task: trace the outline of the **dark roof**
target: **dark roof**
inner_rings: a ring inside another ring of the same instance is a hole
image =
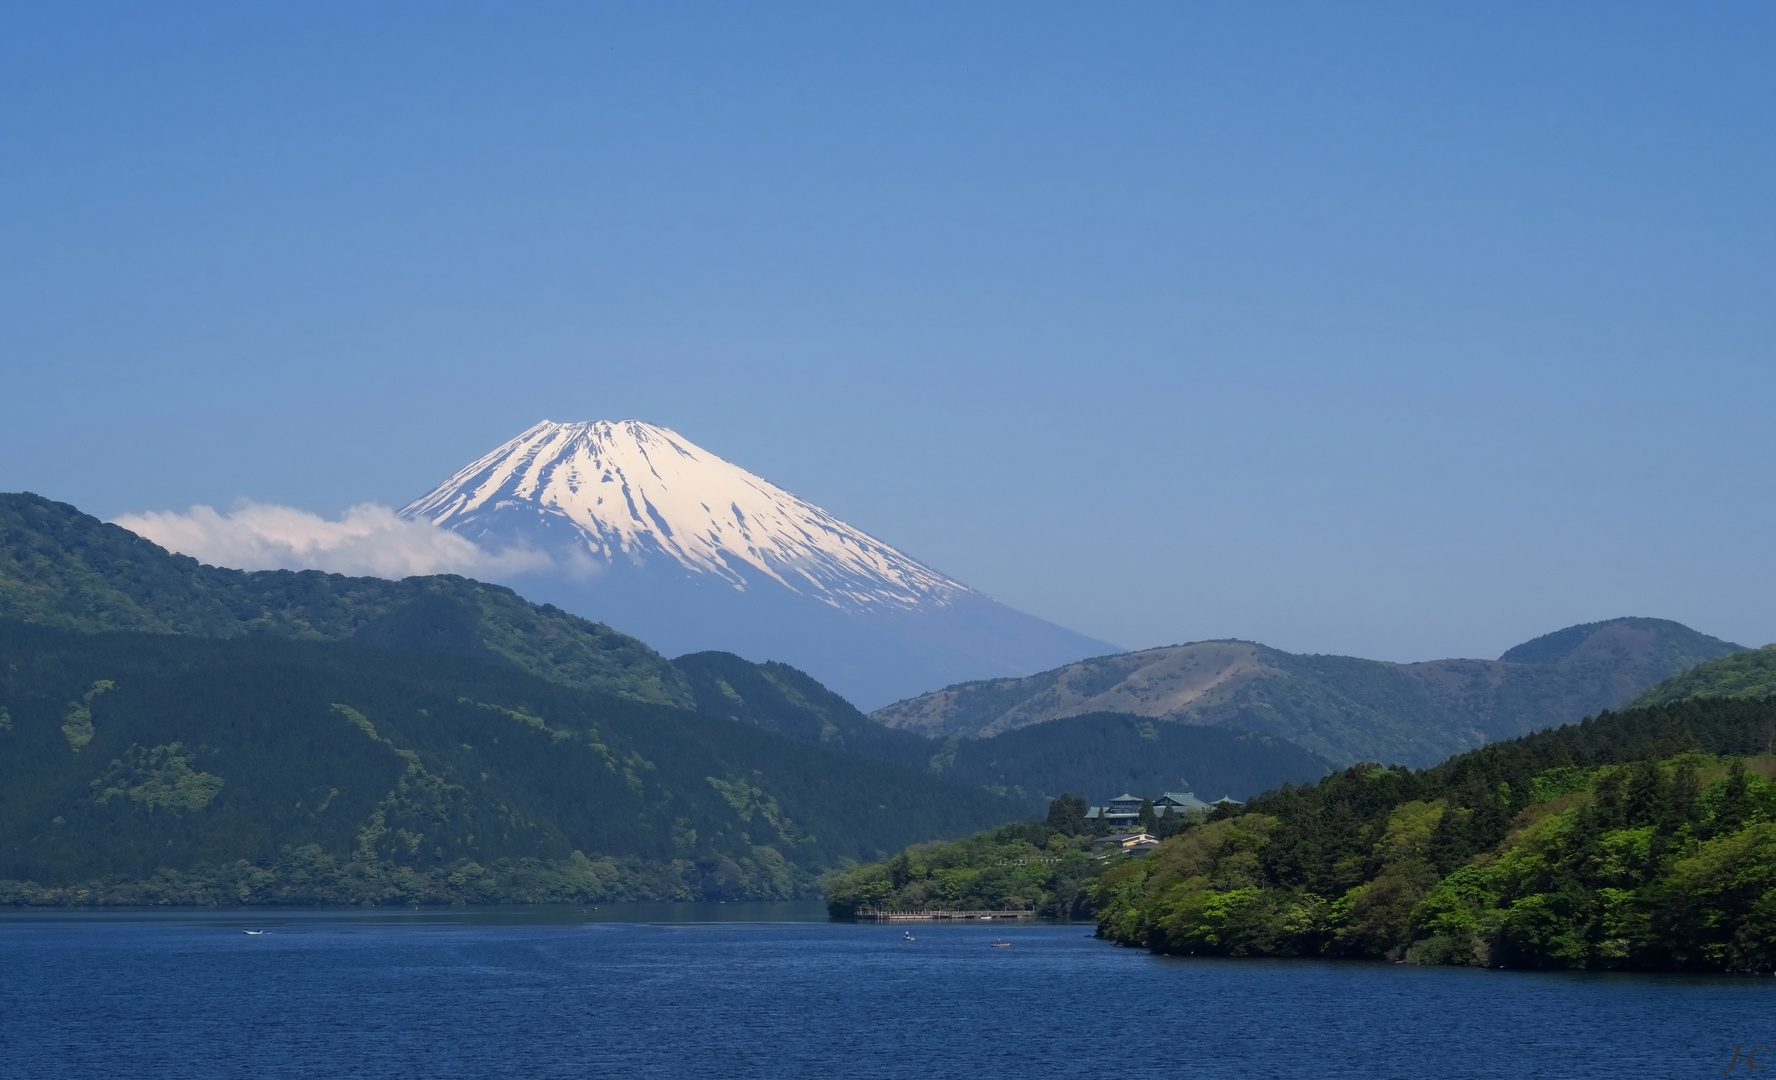
[[[1196,797],[1190,792],[1166,792],[1155,805],[1163,804],[1186,809],[1204,808],[1209,805]]]

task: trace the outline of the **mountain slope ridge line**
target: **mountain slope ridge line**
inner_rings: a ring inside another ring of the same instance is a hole
[[[401,515],[476,536],[498,537],[488,518],[524,501],[570,521],[584,536],[592,554],[607,559],[666,554],[691,571],[713,574],[743,591],[751,582],[727,560],[736,559],[783,586],[799,592],[806,590],[840,609],[868,603],[943,603],[950,592],[975,591],[790,493],[705,450],[669,429],[630,418],[622,421],[541,422],[487,454],[402,509]],[[611,513],[599,488],[613,483],[628,513]],[[726,516],[711,509],[709,493],[726,491]],[[668,450],[678,460],[664,466],[655,457]],[[858,588],[859,579],[871,579],[872,587]]]
[[[669,429],[631,418],[623,421],[540,422],[472,462],[402,509],[401,516],[447,529],[489,552],[535,551],[551,557],[551,569],[503,573],[498,579],[529,596],[631,632],[671,655],[724,650],[757,662],[778,660],[802,669],[866,709],[964,679],[1025,675],[1087,656],[1119,651],[1118,647],[1015,610]]]
[[[1289,654],[1254,642],[1215,640],[1093,658],[1020,679],[987,680],[955,685],[877,709],[870,716],[888,726],[940,736],[990,737],[1028,726],[1103,710],[1171,721],[1245,728],[1281,737],[1339,763],[1369,760],[1425,766],[1462,750],[1620,706],[1662,678],[1744,648],[1667,620],[1624,618],[1569,627],[1508,650],[1499,660],[1449,659],[1404,664],[1342,656]]]
[[[0,630],[11,620],[84,633],[124,630],[213,638],[328,640],[405,654],[441,654],[466,664],[494,659],[561,686],[685,709],[709,718],[755,726],[829,750],[841,750],[1009,795],[1019,804],[1067,789],[1094,790],[1153,776],[1172,787],[1182,775],[1243,794],[1290,780],[1312,780],[1330,764],[1284,743],[1179,728],[1154,738],[1133,730],[1128,718],[1049,725],[1027,737],[947,749],[936,740],[881,726],[806,672],[779,662],[756,664],[732,653],[702,652],[667,660],[641,641],[552,607],[534,605],[507,588],[453,576],[412,577],[398,581],[283,570],[249,572],[208,566],[63,504],[25,494],[0,496]]]

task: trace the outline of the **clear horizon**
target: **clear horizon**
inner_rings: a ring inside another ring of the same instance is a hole
[[[1776,638],[1775,510],[1757,482],[1776,451],[1770,200],[1773,14],[1752,4],[1557,13],[1524,4],[1478,11],[1130,4],[1106,12],[1051,6],[647,9],[320,7],[282,13],[221,7],[36,9],[9,13],[0,45],[5,165],[0,179],[0,371],[11,407],[0,430],[0,490],[32,490],[102,517],[257,501],[333,518],[364,502],[398,507],[538,420],[648,419],[1014,607],[1129,648],[1235,636],[1283,649],[1399,660],[1486,656],[1563,626],[1626,615],[1662,617],[1753,647]]]

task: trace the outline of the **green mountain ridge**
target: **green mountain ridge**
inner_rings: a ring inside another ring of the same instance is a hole
[[[1154,763],[1152,741],[1119,740],[1126,761],[1106,761],[1102,735],[1085,734],[1091,722],[1057,728],[1017,743],[1026,772],[1007,773],[1009,743],[1001,750],[946,750],[941,740],[881,726],[804,672],[773,661],[758,664],[728,653],[697,653],[668,661],[633,637],[544,605],[532,605],[510,590],[448,575],[391,581],[292,571],[246,572],[203,565],[61,503],[25,494],[0,496],[0,616],[85,632],[119,629],[216,637],[352,641],[393,650],[497,660],[566,686],[603,691],[765,728],[799,741],[846,751],[1006,792],[1033,805],[1054,785],[1109,795]],[[1322,774],[1325,764],[1285,746],[1266,766],[1264,744],[1212,738],[1168,739],[1162,758],[1170,787],[1186,782],[1241,794]],[[1065,765],[1076,760],[1083,766],[1068,775]]]
[[[1331,763],[1286,741],[1255,733],[1154,722],[1139,716],[1110,713],[1087,714],[982,739],[938,739],[881,725],[798,669],[777,663],[755,664],[729,653],[709,652],[674,659],[691,683],[700,713],[759,725],[803,741],[845,749],[1005,794],[1035,810],[1063,792],[1084,792],[1105,800],[1130,789],[1191,790],[1243,798],[1288,782],[1309,782],[1331,770]]]
[[[695,710],[703,715],[752,724],[803,742],[838,748],[915,768],[925,768],[934,750],[932,739],[914,733],[894,730],[871,721],[852,704],[800,669],[777,662],[754,663],[732,653],[709,651],[680,656],[671,661],[688,682]]]
[[[275,653],[280,640],[301,647],[324,642],[433,658],[424,662],[503,666],[555,684],[755,728],[842,757],[853,755],[1004,796],[1001,814],[1027,813],[1064,791],[1101,799],[1126,791],[1194,790],[1204,797],[1243,797],[1288,783],[1309,783],[1349,756],[1410,758],[1511,733],[1555,711],[1644,687],[1646,671],[1732,646],[1660,620],[1618,620],[1560,631],[1514,649],[1502,660],[1390,665],[1343,657],[1294,656],[1247,642],[1216,642],[1089,661],[1027,680],[965,685],[917,701],[945,698],[986,721],[968,736],[881,724],[794,667],[718,653],[689,654],[671,661],[615,629],[523,600],[510,590],[444,574],[395,582],[309,572],[244,572],[204,566],[58,503],[32,495],[0,496],[0,616],[87,634],[120,629],[261,644]],[[168,807],[202,794],[204,781],[184,736],[147,740],[115,759],[119,770],[167,770]],[[588,857],[627,859],[625,895],[685,895],[694,890],[671,857],[607,843]],[[534,896],[569,887],[539,870],[541,884],[521,885],[509,866],[498,887]],[[560,851],[548,856],[507,853],[496,857],[564,865]],[[797,864],[789,875],[804,886],[819,859]],[[400,886],[405,895],[439,887],[424,882]],[[159,795],[127,796],[152,807]],[[818,858],[858,857],[825,850]],[[958,829],[932,823],[938,836]]]
[[[1759,649],[1735,653],[1690,668],[1658,684],[1639,695],[1630,703],[1630,707],[1653,706],[1696,697],[1761,698],[1776,695],[1776,645],[1766,645]]]
[[[390,580],[348,577],[314,571],[241,571],[204,565],[62,503],[25,493],[0,495],[0,617],[84,632],[122,630],[217,637],[262,636],[304,640],[362,640],[392,648],[499,657],[528,672],[574,687],[607,691],[642,701],[690,707],[693,697],[685,679],[666,659],[635,638],[552,607],[529,604],[510,589],[449,575]]]
[[[1169,721],[1257,731],[1294,744],[1341,765],[1364,759],[1424,766],[1466,749],[1618,707],[1646,688],[1682,669],[1741,649],[1668,620],[1625,618],[1567,628],[1519,646],[1498,660],[1448,660],[1403,664],[1337,656],[1290,654],[1248,641],[1210,641],[1087,660],[1035,676],[961,684],[877,710],[871,717],[891,727],[935,735],[992,736],[1090,712],[1112,711]]]
[[[1016,816],[1018,805],[979,789],[685,710],[551,683],[494,658],[389,651],[354,643],[111,632],[91,635],[0,620],[0,882],[0,900],[42,903],[360,903],[543,900],[776,898],[807,894],[827,867],[882,854],[912,841],[978,828]]]
[[[0,900],[18,903],[367,903],[805,896],[820,873],[922,839],[955,834],[1031,811],[1052,784],[1115,786],[1146,768],[1252,790],[1321,775],[1326,763],[1291,748],[1237,736],[1143,738],[1128,719],[1084,718],[984,750],[883,727],[798,669],[716,652],[668,661],[636,639],[491,585],[447,575],[387,581],[310,572],[245,572],[202,565],[59,503],[28,494],[0,496],[0,882]]]

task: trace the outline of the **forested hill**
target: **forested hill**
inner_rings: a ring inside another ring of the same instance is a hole
[[[1260,734],[1192,725],[1160,723],[1134,715],[1102,713],[1077,716],[984,739],[936,739],[879,725],[802,671],[777,663],[754,664],[728,653],[698,653],[672,661],[690,680],[700,713],[759,725],[807,742],[846,749],[1007,794],[1034,812],[1062,793],[1086,792],[1100,801],[1127,791],[1195,790],[1211,800],[1224,795],[1242,799],[1284,783],[1313,781],[1331,771],[1331,763],[1290,743]]]
[[[1776,643],[1757,649],[1734,653],[1684,671],[1644,692],[1630,704],[1636,706],[1656,705],[1696,697],[1765,698],[1776,694]]]
[[[1208,801],[1225,796],[1241,800],[1289,782],[1312,782],[1331,770],[1330,762],[1293,744],[1258,733],[1157,721],[1127,714],[1100,713],[1068,718],[984,739],[949,738],[932,757],[933,772],[1028,798],[1037,809],[1062,794],[1086,792],[1097,802],[1128,792],[1156,796],[1168,791],[1192,791]]]
[[[1015,817],[1021,808],[986,791],[688,711],[560,686],[486,657],[391,652],[356,644],[250,637],[227,639],[117,632],[87,635],[5,621],[0,622],[0,901],[46,903],[332,903],[584,901],[631,898],[772,898],[807,894],[820,871],[848,860],[876,858],[916,840],[970,831]]]
[[[1742,648],[1665,619],[1625,618],[1567,628],[1515,647],[1496,660],[1444,660],[1401,665],[1352,657],[1290,654],[1248,641],[1210,641],[1096,658],[1028,677],[961,684],[889,706],[871,715],[889,726],[936,735],[991,736],[1076,715],[1104,711],[1260,732],[1290,742],[1339,764],[1368,760],[1422,766],[1492,740],[1509,738],[1621,706],[1647,687],[1696,664]]]
[[[686,678],[651,648],[636,639],[552,607],[533,605],[508,589],[447,574],[394,581],[303,571],[241,571],[204,565],[62,503],[28,494],[0,494],[0,617],[80,631],[127,630],[226,637],[263,636],[313,640],[357,640],[387,648],[499,658],[533,674],[571,686],[607,691],[638,700],[689,707],[693,698]]]
[[[729,653],[704,652],[667,660],[635,638],[545,605],[533,605],[507,589],[448,575],[392,581],[290,571],[245,572],[202,565],[66,505],[27,495],[0,495],[0,617],[87,632],[119,629],[216,637],[351,641],[393,650],[497,660],[566,686],[605,691],[640,701],[690,708],[705,716],[751,724],[812,745],[860,754],[1003,792],[1032,810],[1060,790],[1085,790],[1105,799],[1129,786],[1192,787],[1241,796],[1290,780],[1303,781],[1322,776],[1329,764],[1279,740],[1222,732],[1155,731],[1145,722],[1106,723],[1088,718],[995,745],[954,745],[878,724],[805,673],[782,663],[755,663]]]
[[[1101,935],[1163,951],[1211,954],[1389,956],[1424,962],[1521,966],[1770,970],[1776,962],[1776,782],[1776,699],[1701,698],[1601,715],[1586,722],[1480,748],[1423,771],[1357,765],[1310,786],[1282,790],[1165,842],[1147,858],[1106,871],[1096,890]]]
[[[754,663],[729,652],[700,652],[677,657],[672,662],[688,681],[695,708],[700,714],[756,725],[800,741],[844,749],[923,770],[937,748],[933,740],[913,733],[893,730],[871,721],[847,700],[798,668],[775,662]]]

